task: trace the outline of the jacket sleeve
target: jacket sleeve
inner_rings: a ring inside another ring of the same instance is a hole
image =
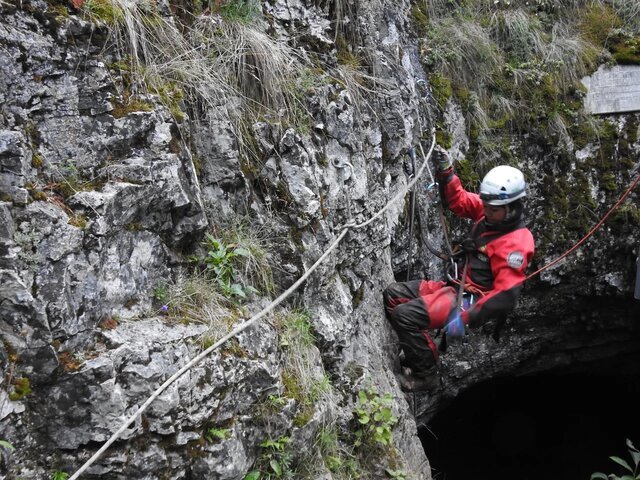
[[[482,201],[477,194],[466,191],[463,187],[458,177],[454,173],[448,182],[444,185],[444,196],[450,210],[457,215],[462,217],[469,218],[475,221],[481,218],[484,214]]]
[[[494,278],[493,287],[468,310],[462,313],[463,321],[473,327],[480,326],[488,320],[508,315],[515,307],[523,286],[526,276],[525,271],[533,257],[534,249],[534,241],[531,233],[526,227],[514,231],[487,244],[487,253],[490,258],[491,269]]]

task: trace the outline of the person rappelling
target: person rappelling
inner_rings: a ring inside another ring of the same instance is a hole
[[[430,390],[438,386],[440,381],[437,371],[439,349],[429,332],[442,329],[443,335],[440,351],[448,338],[463,337],[467,325],[471,328],[479,327],[489,320],[503,321],[515,307],[526,277],[525,272],[534,255],[534,237],[523,221],[523,200],[526,195],[526,183],[521,170],[504,164],[491,169],[482,180],[479,195],[465,190],[453,169],[453,164],[446,150],[437,146],[432,155],[443,203],[456,215],[473,220],[474,224],[461,246],[462,252],[456,273],[445,280],[412,280],[390,284],[383,293],[385,314],[397,334],[404,357],[401,362],[403,367],[410,369],[410,375],[404,370],[398,375],[401,388],[406,391]]]

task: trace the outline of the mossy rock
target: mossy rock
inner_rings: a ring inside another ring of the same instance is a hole
[[[636,65],[640,64],[640,35],[638,35],[631,37],[620,34],[612,37],[610,40],[609,49],[618,64],[631,65]]]

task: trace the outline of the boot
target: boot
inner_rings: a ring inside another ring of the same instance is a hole
[[[407,392],[428,391],[432,391],[441,386],[440,378],[435,368],[424,375],[419,375],[415,374],[411,375],[403,374],[402,373],[398,375],[399,382],[402,390]]]

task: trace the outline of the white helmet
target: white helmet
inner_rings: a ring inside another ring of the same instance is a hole
[[[522,172],[516,168],[510,166],[502,165],[490,170],[485,176],[480,187],[480,198],[490,205],[506,205],[526,195],[525,189],[526,185]]]

